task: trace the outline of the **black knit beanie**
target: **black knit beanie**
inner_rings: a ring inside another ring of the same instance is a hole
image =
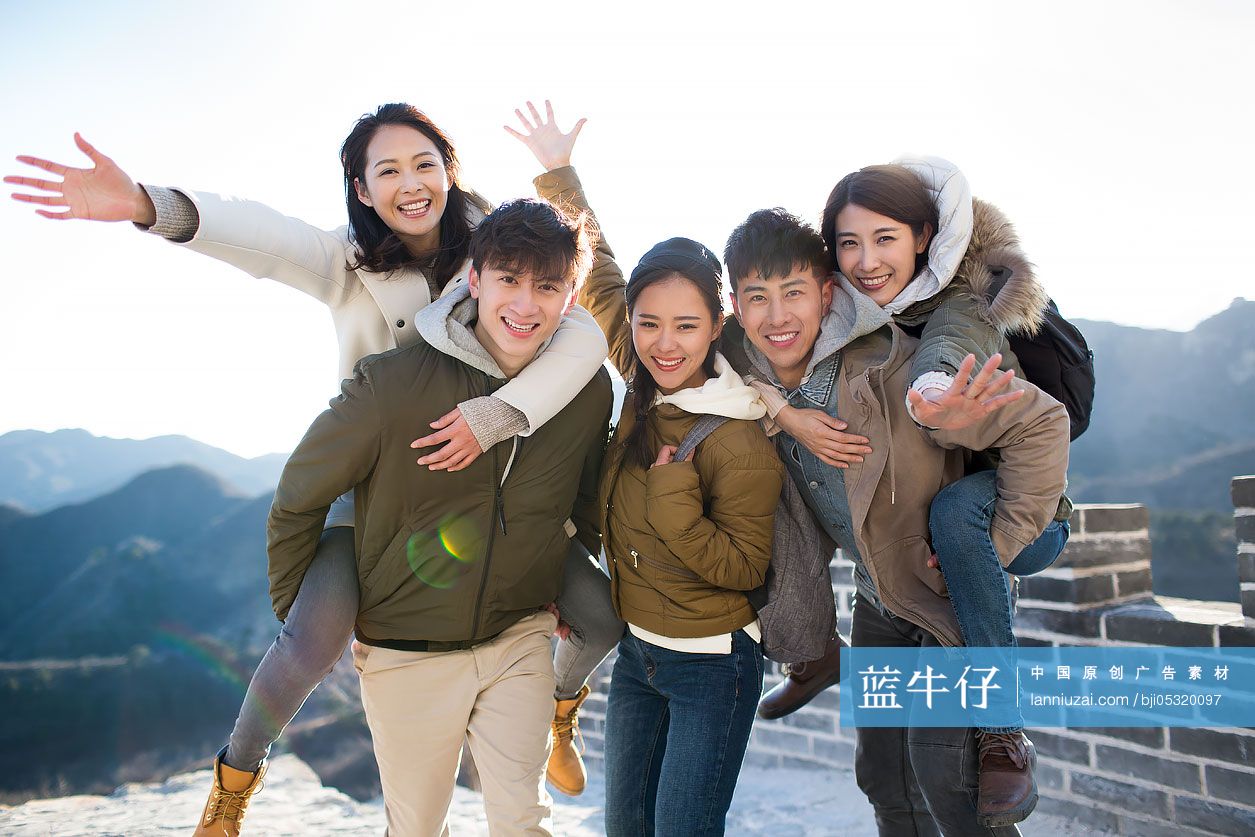
[[[697,278],[711,279],[718,286],[722,273],[722,266],[719,260],[710,250],[699,243],[688,238],[676,237],[657,244],[648,251],[633,270],[628,282],[629,285],[658,272],[680,272]]]

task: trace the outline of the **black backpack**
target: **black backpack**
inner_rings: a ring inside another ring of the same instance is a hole
[[[1018,359],[1025,378],[1063,404],[1070,418],[1070,438],[1075,441],[1090,425],[1095,391],[1095,375],[1093,354],[1080,330],[1062,316],[1053,300],[1049,300],[1041,327],[1033,337],[1018,332],[1007,334],[1009,346]],[[1003,282],[994,281],[990,294],[991,300],[1001,289]]]
[[[1042,326],[1034,336],[1012,333],[1007,335],[1009,344],[1019,361],[1025,378],[1066,406],[1070,421],[1070,438],[1074,440],[1084,433],[1090,423],[1095,391],[1095,375],[1093,355],[1079,329],[1061,316],[1052,299],[1048,304]]]

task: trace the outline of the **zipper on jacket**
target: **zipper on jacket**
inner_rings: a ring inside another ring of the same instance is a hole
[[[519,437],[515,436],[511,455],[499,480],[496,475],[498,470],[499,458],[497,446],[493,446],[493,474],[495,484],[493,506],[489,517],[488,538],[485,550],[483,571],[475,602],[472,630],[478,636],[482,614],[483,599],[490,574],[496,527],[491,524],[494,518],[499,522],[502,534],[506,534],[504,506],[502,487],[521,447]],[[492,389],[490,380],[488,390]]]

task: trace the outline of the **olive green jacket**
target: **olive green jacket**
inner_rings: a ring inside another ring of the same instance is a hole
[[[611,572],[613,600],[621,618],[648,631],[676,638],[711,636],[737,630],[757,618],[745,593],[763,584],[771,556],[775,514],[783,482],[783,468],[771,443],[755,421],[730,420],[718,428],[697,449],[692,462],[678,462],[647,469],[627,456],[624,443],[636,422],[629,395],[606,455],[601,482],[603,543]],[[632,377],[635,360],[626,308],[624,277],[603,234],[599,242],[590,274],[581,291],[579,303],[590,311],[606,334],[610,359],[626,381]],[[663,403],[647,412],[649,446],[678,445],[700,416]],[[591,212],[574,169],[565,166],[535,178],[539,196],[576,212]]]
[[[355,533],[360,593],[357,634],[365,642],[472,642],[489,638],[558,596],[570,536],[565,523],[571,517],[581,541],[596,554],[601,523],[595,495],[612,402],[609,376],[603,368],[559,413],[530,436],[501,442],[461,471],[431,471],[416,464],[410,442],[453,404],[490,393],[505,383],[502,374],[469,332],[476,308],[464,289],[425,308],[420,318],[447,318],[449,335],[462,331],[460,344],[433,345],[433,332],[422,330],[427,342],[364,358],[291,455],[281,477],[268,522],[269,574],[274,611],[284,619],[313,556],[331,501],[350,489],[355,489]]]

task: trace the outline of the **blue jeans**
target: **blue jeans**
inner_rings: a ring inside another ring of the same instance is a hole
[[[960,479],[938,492],[930,508],[930,530],[933,548],[938,558],[966,646],[1006,650],[991,656],[1002,671],[1014,671],[1016,640],[1012,630],[1013,606],[1007,575],[1032,575],[1052,565],[1066,545],[1069,533],[1068,521],[1052,521],[1035,541],[1024,548],[1004,570],[992,543],[990,529],[997,497],[995,471],[982,471]],[[1014,691],[989,691],[988,707],[971,711],[977,727],[988,732],[1011,732],[1023,729],[1023,720]]]
[[[359,596],[354,531],[352,527],[335,527],[325,530],[281,630],[255,670],[230,737],[224,761],[236,769],[254,772],[308,697],[335,665],[350,640],[359,605]],[[579,542],[573,540],[564,568],[563,592],[556,601],[563,620],[572,626],[571,640],[559,642],[556,664],[558,675],[556,698],[573,698],[591,673],[623,635],[623,623],[615,616],[609,593],[609,580]]]
[[[605,827],[608,837],[659,835],[663,837],[698,837],[722,834],[748,741],[763,680],[763,657],[760,647],[742,629],[733,633],[731,654],[696,654],[670,650],[647,643],[627,632],[622,639],[612,676],[607,705],[605,753],[606,787]]]

